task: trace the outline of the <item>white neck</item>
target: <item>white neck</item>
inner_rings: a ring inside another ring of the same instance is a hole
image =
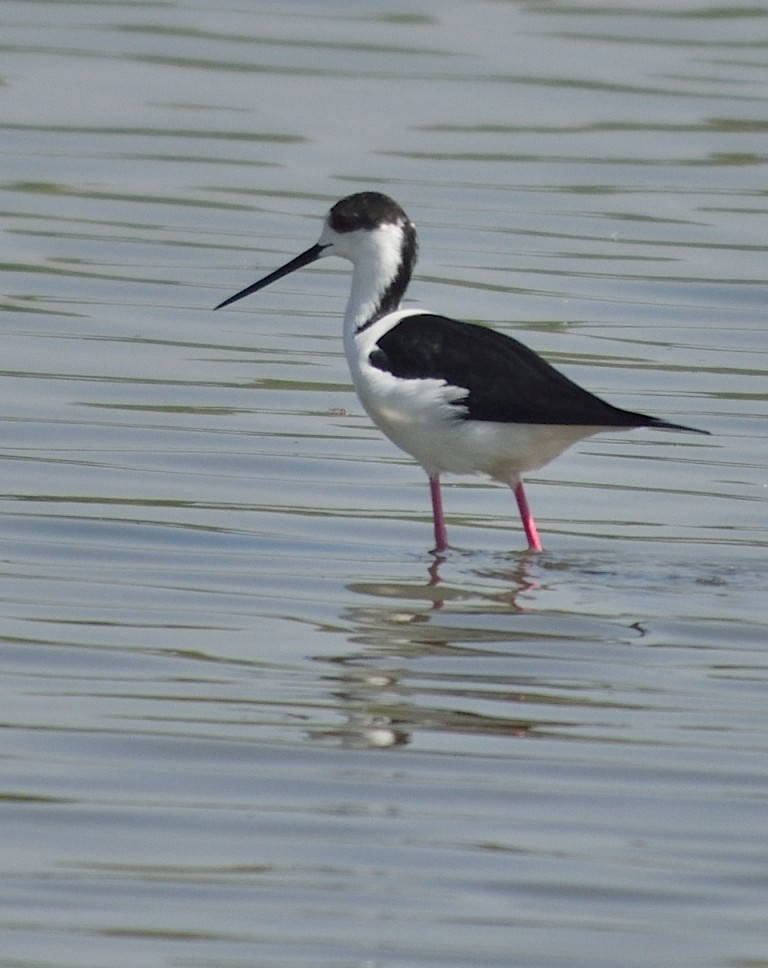
[[[361,233],[361,237],[356,240],[353,262],[353,271],[350,294],[345,311],[344,322],[345,333],[354,334],[383,310],[392,312],[398,308],[401,293],[396,294],[392,303],[382,306],[383,300],[401,268],[403,235],[399,226],[385,224],[373,232]]]

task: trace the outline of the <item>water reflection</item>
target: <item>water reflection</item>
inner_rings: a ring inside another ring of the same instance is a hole
[[[332,697],[345,721],[342,727],[312,731],[314,738],[339,740],[343,746],[381,748],[409,743],[415,731],[525,737],[567,725],[567,721],[521,715],[519,706],[530,703],[534,689],[538,705],[540,685],[531,678],[499,674],[499,665],[526,651],[539,636],[529,628],[516,629],[510,622],[529,611],[517,598],[540,587],[533,556],[522,553],[508,569],[495,568],[492,578],[486,570],[471,570],[471,582],[464,585],[442,579],[440,570],[450,564],[450,555],[432,555],[423,581],[375,581],[350,583],[347,590],[368,600],[392,601],[392,605],[363,604],[346,609],[343,618],[354,651],[322,660],[334,665]],[[509,714],[491,713],[480,709],[485,703],[508,710]],[[549,624],[543,633],[551,647],[554,638]]]
[[[449,584],[441,577],[441,569],[447,564],[448,556],[434,553],[427,569],[427,577],[425,583],[355,582],[347,585],[348,590],[356,594],[371,596],[375,598],[392,598],[401,601],[427,601],[433,610],[441,610],[447,602],[461,602],[478,599],[484,603],[500,604],[514,611],[525,611],[524,607],[517,603],[519,594],[538,588],[538,581],[530,576],[534,568],[531,563],[531,557],[527,552],[515,556],[516,562],[508,571],[496,570],[492,576],[495,583],[509,586],[508,590],[479,592],[477,587],[471,589]],[[475,572],[482,585],[483,573]]]
[[[476,676],[471,689],[459,676],[448,677],[450,681],[437,683],[439,676],[430,676],[431,685],[415,676],[410,666],[414,656],[400,668],[388,662],[353,655],[333,660],[342,669],[326,678],[333,682],[332,696],[344,721],[344,725],[310,730],[309,735],[314,739],[337,742],[344,747],[379,749],[409,744],[415,734],[436,733],[443,735],[495,735],[520,738],[535,734],[543,735],[543,730],[555,724],[519,716],[494,716],[472,710],[483,693],[481,679]],[[423,656],[433,660],[443,655],[451,662],[457,656],[449,643],[431,639],[427,646],[416,637],[410,640],[407,636],[392,644],[394,649],[419,649]],[[488,680],[488,689],[494,691],[493,700],[507,704],[526,701],[526,693],[498,695],[498,684]],[[466,708],[448,708],[450,703],[465,704]]]
[[[757,628],[729,590],[740,586],[742,604],[766,581],[763,567],[729,561],[689,563],[671,560],[651,550],[628,567],[625,555],[593,557],[584,552],[568,557],[519,555],[504,564],[476,560],[476,555],[451,554],[428,560],[420,578],[349,583],[346,588],[362,602],[342,611],[341,626],[346,629],[344,650],[317,658],[332,669],[322,677],[343,724],[309,731],[314,738],[347,746],[380,748],[450,736],[461,745],[472,736],[518,738],[567,737],[573,739],[622,737],[622,742],[645,741],[632,725],[641,711],[656,721],[686,719],[688,702],[678,694],[674,677],[667,683],[659,670],[669,663],[690,662],[683,643],[703,642],[705,623],[690,621],[689,612],[721,607],[710,599],[714,588],[721,599],[732,599],[746,647]],[[709,676],[709,649],[708,645],[700,659]],[[707,718],[718,723],[723,715],[712,708]]]

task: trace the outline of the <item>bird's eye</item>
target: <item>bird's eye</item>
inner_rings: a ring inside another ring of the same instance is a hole
[[[334,214],[331,220],[331,226],[337,233],[345,233],[351,231],[352,227],[352,218],[341,213],[334,213]]]

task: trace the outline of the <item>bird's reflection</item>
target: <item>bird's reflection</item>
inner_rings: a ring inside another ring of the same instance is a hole
[[[498,658],[498,649],[491,646],[500,640],[528,639],[530,633],[510,627],[507,619],[527,613],[517,597],[537,587],[537,579],[532,576],[533,565],[529,556],[518,556],[512,565],[470,572],[471,580],[460,583],[442,577],[452,562],[450,554],[433,554],[426,567],[426,578],[400,581],[371,581],[349,584],[348,590],[369,600],[364,604],[348,608],[342,617],[349,630],[350,652],[320,659],[333,667],[325,679],[330,682],[334,701],[345,720],[342,725],[314,732],[315,738],[339,742],[346,747],[379,749],[407,745],[415,728],[455,732],[480,732],[511,736],[527,736],[534,725],[529,719],[486,716],[471,710],[477,704],[478,674],[473,672],[469,686],[455,674],[420,672],[417,664],[426,659],[445,657],[447,664],[460,657]],[[423,699],[424,694],[450,697],[450,708],[440,709]],[[479,621],[474,617],[491,615],[501,617],[501,625]],[[504,694],[505,701],[523,700],[525,696],[513,690]],[[467,697],[467,709],[456,708],[457,697]]]
[[[366,582],[352,583],[347,586],[351,592],[382,598],[393,598],[422,601],[430,604],[432,610],[441,610],[447,602],[475,602],[500,604],[518,612],[527,612],[526,607],[518,603],[518,599],[522,594],[535,590],[540,582],[532,574],[533,569],[539,565],[539,559],[528,554],[518,555],[512,566],[474,571],[472,585],[464,587],[446,582],[440,573],[450,557],[443,553],[433,553],[428,565],[426,582],[413,581],[405,582]],[[489,583],[505,586],[500,590],[489,591]],[[478,587],[477,580],[484,587]]]

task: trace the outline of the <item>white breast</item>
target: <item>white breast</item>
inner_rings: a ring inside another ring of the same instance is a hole
[[[595,427],[505,423],[464,419],[462,407],[455,405],[467,396],[467,390],[438,379],[402,379],[371,365],[369,357],[379,338],[401,319],[423,311],[405,310],[387,315],[359,333],[345,332],[345,349],[355,389],[363,405],[373,421],[397,446],[414,457],[430,475],[445,472],[464,474],[483,473],[506,483],[515,483],[525,472],[542,467],[574,443],[603,429]]]

